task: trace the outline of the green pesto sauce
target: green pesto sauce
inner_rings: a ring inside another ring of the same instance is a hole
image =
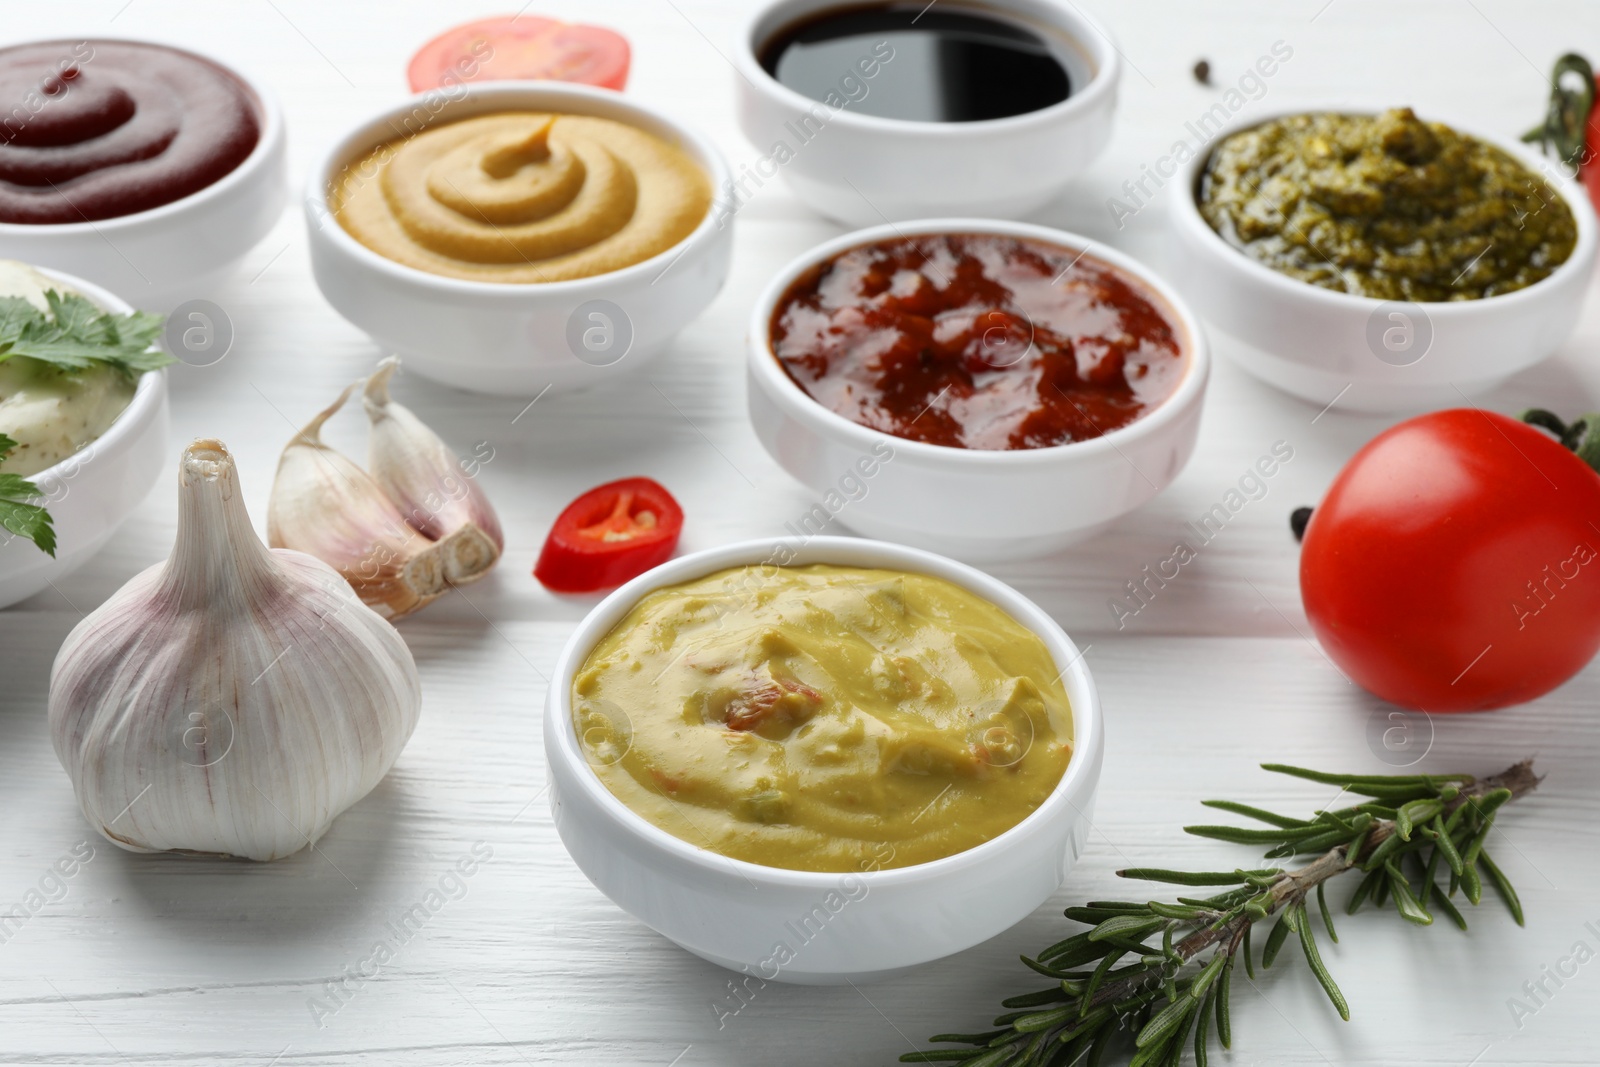
[[[1514,291],[1542,280],[1570,257],[1576,243],[1577,225],[1564,199],[1547,181],[1502,150],[1439,123],[1423,122],[1407,107],[1372,116],[1317,113],[1281,118],[1226,138],[1211,154],[1197,191],[1200,213],[1217,233],[1247,255],[1288,276],[1328,289],[1387,300],[1426,301],[1472,300]]]

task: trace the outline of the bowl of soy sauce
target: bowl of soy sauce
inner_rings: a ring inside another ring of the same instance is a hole
[[[835,0],[771,0],[747,21],[736,57],[740,125],[759,155],[738,165],[728,186],[719,191],[719,211],[734,214],[765,185],[781,178],[807,206],[829,217],[857,226],[937,216],[1023,217],[1048,203],[1097,155],[1109,139],[1119,71],[1118,53],[1106,33],[1073,7],[1044,0],[880,0],[842,4]]]

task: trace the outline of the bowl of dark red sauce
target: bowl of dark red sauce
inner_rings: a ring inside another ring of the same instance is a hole
[[[166,308],[209,290],[277,221],[287,198],[283,121],[275,104],[260,86],[226,65],[195,52],[154,42],[92,38],[32,42],[0,48],[0,254],[82,276],[144,307]]]
[[[1118,53],[1107,34],[1073,5],[1041,0],[857,0],[770,0],[749,17],[735,55],[740,126],[762,157],[740,170],[723,194],[734,211],[762,186],[781,177],[813,210],[854,225],[940,216],[977,215],[1018,218],[1050,202],[1099,152],[1109,139],[1119,68]]]
[[[818,494],[818,503],[791,531],[806,538],[837,521],[860,532],[981,561],[1043,555],[1086,538],[1149,500],[1175,478],[1193,452],[1209,367],[1208,349],[1196,319],[1173,289],[1137,261],[1083,237],[1043,227],[994,220],[954,219],[891,225],[845,235],[805,254],[776,276],[758,302],[749,330],[749,405],[756,434],[779,465]]]

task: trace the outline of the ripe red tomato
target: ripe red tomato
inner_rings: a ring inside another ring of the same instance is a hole
[[[1591,107],[1585,122],[1585,135],[1584,148],[1579,167],[1579,175],[1585,186],[1592,203],[1600,210],[1600,107]],[[1597,99],[1600,99],[1600,75],[1596,75]]]
[[[470,81],[529,79],[558,80],[623,90],[629,71],[631,56],[627,39],[607,28],[577,23],[566,23],[530,15],[487,18],[451,28],[423,45],[408,64],[408,80],[413,93]]]
[[[1553,438],[1522,422],[1474,408],[1435,412],[1403,422],[1370,441],[1341,471],[1305,531],[1299,581],[1307,615],[1328,656],[1358,684],[1392,703],[1433,713],[1490,709],[1534,699],[1571,678],[1600,650],[1600,475]]]

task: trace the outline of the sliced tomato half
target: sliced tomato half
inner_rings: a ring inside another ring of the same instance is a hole
[[[411,59],[406,75],[413,93],[465,82],[526,79],[557,80],[622,90],[630,69],[631,53],[627,40],[612,30],[592,25],[568,23],[530,15],[491,17],[454,27],[426,43]]]
[[[670,559],[675,549],[684,523],[682,508],[664,487],[649,478],[635,477],[608,483],[587,491],[566,507],[558,517],[542,549],[532,574],[547,588],[561,593],[585,593],[615,587]]]

